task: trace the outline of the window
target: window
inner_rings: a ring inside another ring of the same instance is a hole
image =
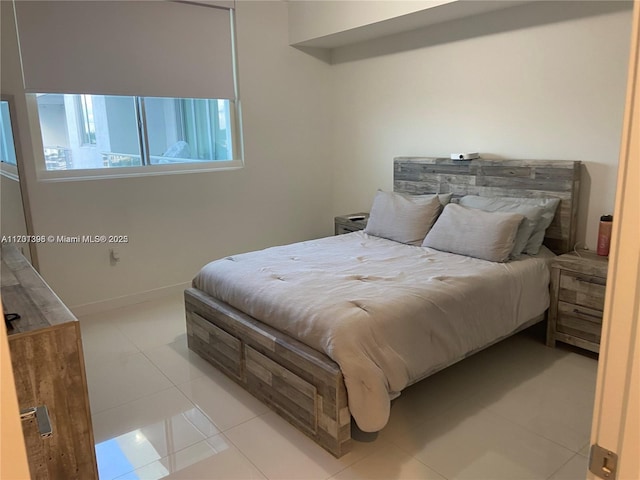
[[[169,1],[155,2],[56,2],[35,0],[14,3],[25,87],[29,104],[30,120],[33,129],[40,127],[44,152],[44,164],[36,170],[41,179],[87,178],[233,168],[242,166],[240,102],[237,88],[234,31],[234,2],[223,0],[184,2]]]
[[[225,99],[201,99],[75,94],[36,94],[36,99],[45,158],[46,171],[100,169],[175,164],[188,164],[208,162],[228,162],[234,160],[232,101]]]

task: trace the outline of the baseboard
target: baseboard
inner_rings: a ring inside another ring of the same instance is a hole
[[[88,303],[69,307],[72,312],[77,316],[89,315],[99,313],[148,301],[159,299],[171,294],[182,292],[191,286],[190,281],[169,286],[138,293],[113,298],[96,302]]]

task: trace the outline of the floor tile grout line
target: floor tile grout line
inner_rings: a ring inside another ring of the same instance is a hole
[[[99,324],[105,323],[110,325],[108,326],[113,326],[118,333],[137,350],[134,352],[129,352],[121,355],[126,356],[132,355],[136,353],[142,353],[142,350],[126,335],[120,330],[115,322],[104,321],[100,321]],[[85,348],[84,341],[84,337],[82,334],[82,322],[80,319],[79,321],[81,336],[83,343],[83,350],[85,358],[85,363],[87,363],[87,352],[90,350],[87,348]]]
[[[566,466],[577,456],[582,456],[577,453],[576,454],[572,456],[565,462],[555,470],[552,474],[548,476],[546,480],[550,480],[559,472]],[[585,473],[586,475],[586,470]]]
[[[113,325],[119,332],[141,352],[148,349],[141,348],[131,336],[127,334],[125,330],[121,328],[120,324],[126,322],[122,318],[118,318],[120,319],[108,321],[108,323]],[[127,311],[132,310],[134,311],[139,310],[142,305],[146,304],[157,303],[154,301],[149,300],[149,301],[142,302],[113,309],[114,313],[116,311],[121,314],[127,313]]]
[[[164,387],[160,389],[153,392],[150,392],[140,397],[129,400],[120,405],[116,405],[100,411],[95,414],[100,413],[104,411],[109,410],[112,408],[116,408],[129,403],[140,399],[153,394],[166,390],[175,386],[167,376],[161,371],[158,368],[143,352],[139,352],[152,366],[171,386]],[[88,389],[90,390],[89,384],[91,383],[88,378]],[[89,391],[89,401],[91,401],[91,394]]]
[[[533,431],[532,429],[515,421],[511,419],[498,414],[494,411],[487,407],[486,406],[486,411],[491,414],[516,426],[521,428],[530,433],[550,442],[567,450],[575,454],[579,454],[579,450],[575,450],[567,446],[552,438],[548,438],[548,437],[538,432]]]
[[[255,466],[268,480],[281,480],[277,478],[272,479],[264,472],[258,468],[255,464],[242,449],[239,445],[234,442],[226,433],[230,430],[263,416],[265,416],[271,413],[276,415],[278,414],[274,411],[270,409],[264,413],[243,422],[223,432],[224,436]],[[336,472],[324,478],[318,480],[329,480],[343,471],[376,453],[380,449],[377,449],[365,456],[350,463],[343,468]],[[320,445],[315,445],[316,447],[321,449]],[[287,423],[288,426],[294,427]],[[390,442],[385,441],[386,444]],[[283,419],[285,422],[287,421]]]
[[[247,423],[251,421],[261,417],[268,414],[268,413],[272,412],[272,410],[268,410],[268,411],[256,415],[239,423],[221,431],[221,433],[225,433],[230,431],[231,430]]]
[[[219,433],[227,432],[232,429],[237,427],[266,414],[273,410],[269,409],[263,413],[257,414],[236,424],[224,429],[221,428],[207,413],[178,386],[175,386],[201,413],[219,430]],[[218,434],[214,434],[206,438],[208,439]],[[190,382],[185,382],[179,385],[184,385]],[[267,408],[269,407],[265,404],[264,404]]]
[[[170,342],[170,343],[163,345],[151,348],[140,352],[159,370],[160,370],[175,387],[179,388],[179,386],[199,379],[207,375],[204,371],[201,374],[178,383],[174,382],[162,369],[159,365],[154,362],[146,353],[152,350],[156,350],[170,345],[176,342],[174,341]]]
[[[148,357],[144,352],[145,351],[141,351],[141,353],[154,368],[173,386],[176,387],[176,386],[172,380]]]
[[[151,396],[156,395],[169,390],[176,387],[172,385],[157,391],[148,393],[138,398],[133,399],[125,402],[121,404],[96,412],[91,412],[91,416],[92,418],[98,415],[101,415],[116,409],[125,407],[130,404],[144,399]],[[190,399],[182,392],[178,390],[184,396],[192,403]]]
[[[170,456],[175,455],[189,448],[191,448],[200,443],[205,442],[210,446],[207,442],[208,438],[204,438],[192,444],[178,450],[170,454],[161,457],[138,467],[111,479],[112,480],[117,480],[122,478],[136,471],[146,467],[154,463],[159,462],[170,457]],[[174,471],[169,473],[175,473]]]
[[[100,364],[104,363],[106,361],[119,360],[123,358],[132,356],[134,355],[143,353],[142,351],[138,350],[134,352],[121,353],[114,357],[112,356],[108,358],[94,358],[94,360],[87,360],[87,356],[85,353],[85,366],[88,366],[87,370],[93,368],[89,365],[93,362],[96,362]],[[107,357],[106,353],[103,357]],[[84,349],[84,344],[83,347]]]
[[[246,460],[262,475],[263,475],[265,479],[270,480],[278,480],[276,479],[272,479],[261,469],[249,457],[230,437],[221,432],[220,434],[231,443]]]
[[[329,480],[335,477],[346,470],[353,467],[358,464],[370,458],[379,453],[379,451],[388,446],[392,446],[397,447],[387,440],[380,439],[376,439],[376,441],[380,441],[384,443],[379,447],[363,457],[358,459],[351,463],[350,463],[343,468],[322,480]]]
[[[536,432],[532,431],[526,427],[515,422],[509,419],[496,414],[485,407],[485,412],[504,421],[537,437],[562,448],[572,454],[558,469],[561,468],[576,455],[579,455],[579,453],[561,444],[554,440],[545,437]],[[386,440],[395,446],[405,453],[437,473],[446,479],[447,477],[435,468],[414,455],[408,450],[398,443],[392,438]],[[425,422],[420,422],[420,423],[409,429],[414,430]],[[463,403],[461,401],[457,404]],[[554,473],[558,471],[555,469]]]
[[[388,442],[413,459],[425,466],[439,475],[445,480],[449,480],[449,478],[437,469],[423,461],[406,449],[392,440],[388,440]]]
[[[430,465],[423,461],[419,458],[413,455],[411,455],[407,452],[404,452],[411,456],[411,458],[417,461],[421,464],[425,466],[429,469],[434,472],[438,475],[444,480],[449,480],[449,478],[436,468]]]
[[[380,439],[384,443],[373,450],[373,451],[366,455],[350,463],[343,468],[329,476],[324,480],[327,480],[334,477],[340,473],[348,469],[380,452],[386,445],[384,444],[390,445],[389,441]]]
[[[164,456],[143,465],[139,466],[110,480],[116,480],[134,472],[139,469],[147,466],[157,461],[165,459],[197,444],[208,440],[218,435],[222,434],[221,430],[220,432],[209,435],[202,431],[188,419],[184,419],[194,428],[194,430],[200,434],[202,438],[189,445],[187,445]],[[202,410],[189,399],[182,391],[178,390],[178,391],[187,401],[191,406],[199,411],[217,428],[215,425]],[[117,407],[113,407],[113,409],[122,407],[128,404],[142,399],[148,396],[150,396],[169,390],[176,387],[169,387],[169,388],[147,395],[131,402],[126,403]]]

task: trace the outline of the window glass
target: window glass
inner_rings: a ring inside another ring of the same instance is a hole
[[[46,170],[65,170],[142,166],[139,143],[135,97],[120,96],[58,94],[37,94],[37,104],[44,150]]]
[[[78,99],[80,136],[83,144],[88,145],[96,145],[95,122],[95,118],[93,110],[93,106],[92,95],[86,95],[77,95]]]
[[[231,100],[90,95],[60,94],[37,94],[37,103],[45,156],[46,170],[69,170],[132,167],[151,165],[229,161],[234,160],[231,109]]]
[[[150,164],[228,160],[233,159],[229,100],[207,99],[191,99],[144,97],[145,120],[149,144]]]
[[[12,132],[9,105],[7,101],[0,101],[0,161],[12,165],[16,166],[16,162],[17,164],[14,142]]]

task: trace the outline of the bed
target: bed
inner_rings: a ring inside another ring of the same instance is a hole
[[[394,191],[409,194],[450,193],[455,199],[470,195],[489,197],[554,197],[561,200],[545,236],[546,248],[537,256],[498,264],[419,246],[409,246],[360,232],[227,257],[204,267],[185,294],[188,342],[189,348],[202,356],[334,455],[341,456],[351,447],[351,414],[365,431],[382,429],[389,415],[389,401],[407,386],[542,319],[548,303],[548,258],[571,249],[574,242],[580,162],[566,161],[477,160],[464,162],[427,158],[396,158],[394,162]],[[325,285],[320,295],[299,288],[313,279],[312,285]],[[424,315],[440,326],[415,333],[422,323]],[[516,303],[502,305],[508,291],[512,289]],[[391,275],[385,267],[391,260],[398,275]],[[481,297],[490,301],[483,306],[477,303]]]

